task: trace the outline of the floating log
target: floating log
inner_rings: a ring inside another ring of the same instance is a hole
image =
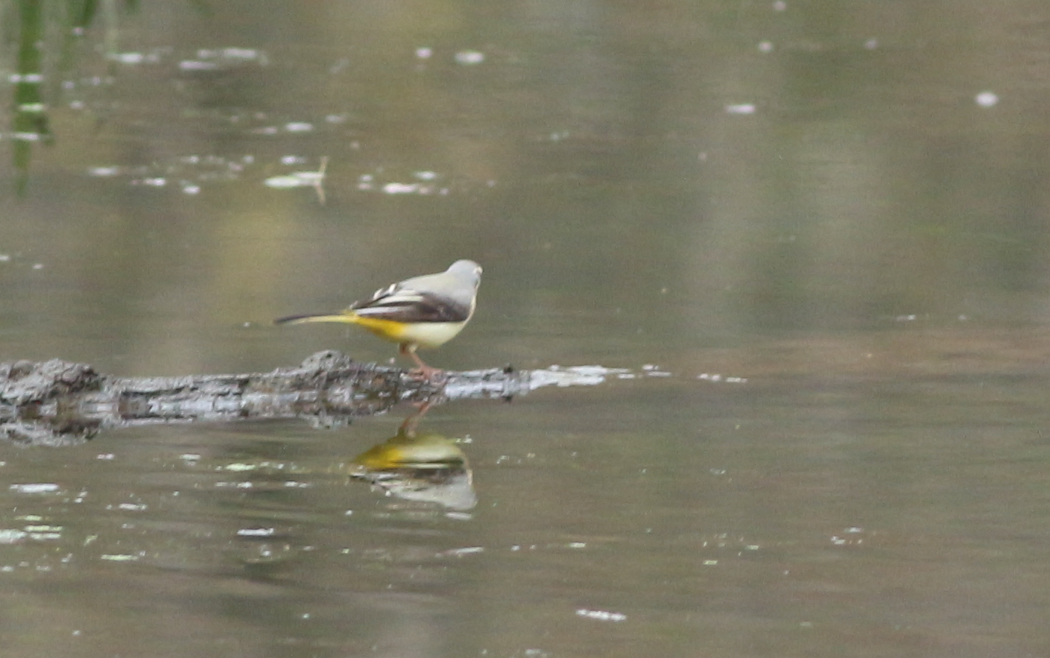
[[[507,368],[465,372],[448,372],[443,380],[420,379],[404,369],[357,362],[336,351],[323,351],[310,356],[297,368],[280,368],[268,373],[129,378],[101,374],[89,365],[56,360],[41,362],[22,361],[0,364],[0,436],[22,444],[59,446],[83,442],[101,430],[150,424],[303,418],[318,426],[344,426],[354,418],[385,412],[398,402],[437,403],[459,398],[508,398],[530,391],[530,374]]]

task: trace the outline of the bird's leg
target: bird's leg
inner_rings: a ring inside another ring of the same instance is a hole
[[[409,343],[401,343],[399,349],[400,353],[411,358],[416,363],[417,368],[412,371],[413,373],[421,376],[425,379],[430,380],[444,376],[444,371],[427,365],[416,353],[416,347]]]
[[[403,435],[410,438],[414,438],[417,426],[419,422],[435,402],[436,398],[431,398],[426,401],[418,405],[417,410],[404,420],[399,429],[399,435]]]

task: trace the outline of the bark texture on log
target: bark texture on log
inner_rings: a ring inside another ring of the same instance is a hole
[[[103,429],[163,423],[304,418],[320,426],[336,426],[348,423],[352,418],[384,412],[399,402],[435,402],[464,397],[510,397],[528,392],[528,374],[504,369],[448,373],[440,382],[421,379],[402,369],[355,362],[339,352],[327,351],[311,355],[297,368],[280,368],[268,373],[128,378],[99,374],[90,365],[54,360],[43,362],[22,361],[0,364],[0,436],[16,442],[35,445],[67,445],[84,441]]]

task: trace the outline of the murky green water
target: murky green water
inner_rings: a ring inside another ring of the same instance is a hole
[[[685,2],[626,4],[142,2],[131,12],[123,2],[100,2],[86,20],[51,2],[36,16],[3,2],[0,94],[12,99],[0,116],[0,360],[65,358],[120,376],[267,371],[331,347],[368,361],[393,358],[397,348],[340,326],[270,327],[272,317],[339,308],[389,282],[471,257],[486,267],[477,315],[461,336],[426,358],[447,369],[602,365],[600,384],[537,390],[510,403],[476,400],[435,407],[419,424],[419,434],[467,459],[469,496],[434,498],[352,478],[351,459],[395,436],[409,409],[327,431],[292,422],[126,428],[67,449],[0,447],[0,604],[4,655],[385,656],[1034,656],[1046,653],[1050,536],[1048,201],[1050,118],[1046,111],[1049,8],[1038,2]]]

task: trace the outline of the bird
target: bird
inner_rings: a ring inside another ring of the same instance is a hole
[[[294,315],[275,319],[277,325],[322,322],[357,324],[381,338],[398,343],[400,354],[410,357],[417,366],[417,372],[427,379],[442,376],[444,371],[427,365],[416,353],[417,348],[435,348],[444,344],[459,334],[472,317],[475,311],[482,270],[479,264],[470,260],[457,260],[444,272],[413,277],[377,290],[370,298],[355,302],[342,311],[334,313]]]

